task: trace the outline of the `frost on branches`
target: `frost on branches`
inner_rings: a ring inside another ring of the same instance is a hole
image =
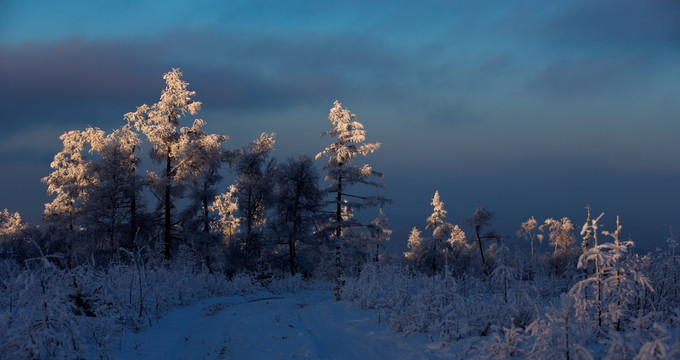
[[[139,106],[135,112],[126,113],[125,117],[144,133],[151,144],[150,156],[153,161],[165,166],[160,173],[150,172],[148,178],[154,194],[159,200],[158,208],[162,214],[163,224],[164,253],[166,258],[170,258],[173,239],[177,237],[182,224],[188,215],[199,211],[203,216],[199,222],[205,232],[209,231],[208,206],[216,193],[212,187],[220,178],[217,171],[222,160],[221,145],[227,138],[223,136],[205,134],[200,128],[206,123],[198,118],[193,122],[193,126],[180,128],[180,119],[187,114],[195,115],[201,107],[201,103],[193,99],[196,93],[187,89],[188,83],[181,79],[182,75],[179,69],[174,69],[163,76],[166,84],[158,102],[150,106],[146,105]],[[175,213],[176,201],[184,196],[187,187],[191,189],[191,205],[183,219],[178,219]],[[185,224],[192,229],[197,225]]]
[[[214,223],[213,228],[218,230],[223,235],[226,247],[232,245],[232,238],[238,233],[239,229],[240,219],[235,212],[238,210],[237,199],[237,190],[235,185],[230,185],[227,192],[216,196],[214,201],[210,207],[209,210],[217,212],[218,216]]]
[[[90,153],[97,154],[99,158],[91,159],[89,168],[91,181],[87,188],[88,198],[86,209],[86,224],[91,236],[98,239],[100,249],[116,249],[122,246],[128,249],[134,248],[134,238],[139,225],[139,214],[143,204],[141,192],[143,181],[136,171],[140,161],[137,154],[141,141],[130,125],[127,124],[109,134],[97,128],[87,128],[86,133],[91,146]]]
[[[235,195],[241,228],[239,236],[229,249],[232,261],[247,268],[252,269],[256,266],[256,261],[261,257],[264,244],[264,226],[266,222],[266,210],[271,206],[273,198],[273,189],[276,167],[275,159],[271,157],[275,142],[274,133],[262,133],[258,138],[242,149],[231,152],[229,161],[232,169],[235,173]]]
[[[322,204],[323,192],[318,188],[319,178],[318,171],[314,166],[312,158],[306,155],[302,155],[297,158],[289,158],[283,163],[279,165],[276,176],[275,205],[275,212],[272,237],[279,244],[274,251],[275,257],[280,257],[285,254],[288,259],[288,267],[292,276],[299,272],[300,254],[302,250],[310,254],[318,254],[318,243],[314,235],[315,222]]]
[[[54,241],[45,244],[47,251],[67,251],[70,260],[72,253],[96,251],[110,251],[119,247],[132,248],[134,235],[138,220],[138,210],[142,208],[141,193],[142,181],[136,173],[139,160],[135,154],[141,141],[128,124],[108,134],[97,128],[89,128],[84,131],[75,130],[64,133],[61,137],[65,148],[56,155],[52,164],[53,172],[42,180],[48,184],[48,195],[57,195],[52,202],[45,205],[43,216],[46,234]]]
[[[444,265],[450,261],[453,263],[461,261],[460,257],[469,247],[466,240],[465,234],[458,225],[454,225],[444,220],[446,217],[447,212],[444,208],[444,204],[441,200],[438,191],[436,191],[432,200],[433,212],[426,220],[426,229],[432,229],[432,237],[428,238],[421,238],[421,232],[416,228],[412,229],[408,242],[409,251],[404,254],[407,260],[412,263],[417,270],[428,274],[434,274],[444,269]]]
[[[348,187],[358,184],[363,184],[375,187],[382,187],[382,184],[372,179],[382,178],[382,174],[376,171],[368,164],[360,165],[353,165],[354,160],[360,155],[364,156],[380,148],[380,143],[365,143],[365,133],[364,126],[356,120],[356,115],[343,108],[341,103],[336,100],[329,113],[328,118],[331,124],[330,129],[322,134],[337,139],[315,156],[317,160],[325,156],[329,159],[322,169],[326,174],[325,179],[332,183],[325,191],[335,194],[329,204],[334,204],[335,216],[330,223],[330,227],[334,228],[336,242],[342,238],[344,228],[361,226],[353,217],[343,218],[343,207],[347,208],[345,213],[350,214],[357,210],[368,207],[381,206],[392,201],[381,196],[373,195],[359,195],[348,192]],[[340,250],[341,244],[337,242],[336,247],[336,266],[341,267]]]

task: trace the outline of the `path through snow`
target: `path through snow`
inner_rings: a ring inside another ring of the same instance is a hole
[[[152,327],[141,333],[125,332],[120,353],[121,359],[360,359],[432,359],[448,357],[444,349],[439,349],[422,334],[413,335],[408,337],[389,331],[384,324],[377,324],[375,311],[364,311],[352,308],[344,302],[336,302],[330,292],[308,291],[292,294],[275,295],[262,293],[253,295],[211,298],[191,306],[177,309],[167,314]]]

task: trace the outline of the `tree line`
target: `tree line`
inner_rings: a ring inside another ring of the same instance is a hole
[[[21,260],[35,255],[36,250],[59,255],[61,266],[71,267],[91,259],[108,259],[121,249],[130,250],[145,248],[159,258],[169,259],[175,256],[190,256],[212,269],[231,272],[276,267],[294,274],[301,272],[308,274],[321,271],[335,276],[356,267],[355,263],[380,257],[390,233],[382,209],[374,222],[364,223],[354,217],[355,212],[366,208],[381,207],[392,200],[372,194],[354,193],[355,184],[381,187],[382,174],[366,164],[357,164],[357,159],[378,150],[380,143],[365,143],[365,129],[353,114],[336,100],[329,113],[330,129],[321,135],[331,137],[333,142],[315,156],[303,155],[279,161],[273,156],[275,133],[263,133],[248,145],[239,149],[226,149],[225,145],[229,139],[226,135],[207,133],[204,129],[206,121],[199,118],[191,119],[202,107],[178,68],[164,74],[165,86],[157,103],[142,106],[124,115],[125,124],[109,133],[97,128],[69,131],[60,136],[63,146],[50,165],[53,171],[42,180],[53,200],[45,205],[40,226],[30,227],[21,221],[19,214],[5,211],[1,220],[3,231],[4,255]],[[233,185],[223,186],[222,167],[227,167],[234,177]],[[154,166],[142,172],[143,148]],[[315,167],[314,159],[328,159],[321,171]],[[319,174],[325,174],[326,187],[322,186]]]

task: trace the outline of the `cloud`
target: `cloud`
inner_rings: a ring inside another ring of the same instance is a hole
[[[214,106],[238,110],[257,110],[325,101],[330,97],[340,97],[344,94],[375,91],[385,84],[375,80],[386,79],[389,73],[408,66],[398,60],[392,50],[373,39],[353,36],[309,36],[298,39],[278,38],[241,37],[227,33],[181,29],[169,33],[159,39],[134,42],[112,41],[92,41],[81,38],[71,38],[53,42],[34,42],[0,47],[0,76],[3,80],[0,90],[1,105],[14,117],[23,119],[25,124],[61,119],[68,122],[69,115],[82,118],[88,108],[100,108],[104,105],[125,104],[131,112],[135,106],[156,101],[163,85],[161,75],[173,67],[181,67],[192,89],[197,90],[197,98]]]
[[[596,1],[586,0],[570,0],[546,2],[527,1],[514,2],[495,25],[496,32],[505,39],[518,40],[523,44],[546,46],[556,49],[579,48],[597,52],[613,51],[625,53],[677,49],[677,45],[680,40],[680,28],[677,23],[680,18],[680,2],[673,0],[600,0]]]
[[[11,159],[19,161],[25,161],[26,152],[31,152],[51,155],[59,151],[59,144],[58,136],[61,135],[58,130],[47,126],[43,126],[23,132],[16,133],[2,139],[0,143],[0,154],[7,159]],[[21,158],[20,156],[15,157],[11,155],[22,154]]]
[[[644,76],[654,71],[650,60],[642,58],[591,57],[581,60],[559,60],[550,64],[542,71],[528,82],[527,89],[553,96],[585,96],[595,93],[612,92],[616,93],[642,85]]]
[[[660,44],[677,45],[680,40],[680,28],[678,24],[680,17],[680,2],[673,0],[612,0],[594,1],[582,0],[547,23],[544,29],[557,41],[604,46],[627,47],[643,47],[656,46]]]

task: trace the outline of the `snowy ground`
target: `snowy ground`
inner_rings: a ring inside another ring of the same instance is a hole
[[[191,306],[177,309],[169,313],[152,327],[141,333],[125,332],[120,353],[120,359],[296,359],[300,358],[323,359],[435,359],[450,356],[444,348],[430,341],[425,335],[417,334],[408,337],[389,331],[384,324],[377,324],[376,311],[364,311],[352,308],[344,302],[336,302],[331,293],[319,291],[308,291],[299,293],[278,295],[262,293],[252,295],[212,298]]]

